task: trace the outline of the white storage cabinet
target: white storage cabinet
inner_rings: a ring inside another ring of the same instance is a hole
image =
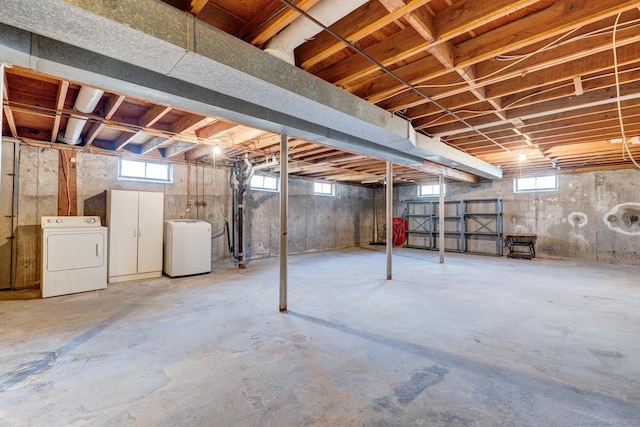
[[[109,283],[114,283],[130,280],[157,277],[162,276],[163,258],[163,219],[164,195],[160,192],[130,191],[123,190],[107,190],[107,224],[109,231],[109,252],[108,269]]]

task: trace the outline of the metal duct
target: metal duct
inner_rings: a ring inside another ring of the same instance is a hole
[[[300,17],[270,40],[265,47],[265,51],[278,58],[291,64],[295,65],[294,49],[306,41],[322,31],[322,29],[318,26],[304,17]],[[328,27],[367,2],[369,0],[323,0],[308,11],[309,15],[316,19]]]
[[[82,86],[74,104],[74,110],[87,114],[92,113],[103,95],[105,91],[85,86]],[[59,138],[62,142],[72,145],[78,145],[81,141],[81,133],[88,119],[86,117],[71,115],[67,123],[65,133],[63,137]]]

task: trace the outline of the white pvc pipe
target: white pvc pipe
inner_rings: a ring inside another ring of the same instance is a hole
[[[77,111],[88,114],[93,112],[105,92],[98,89],[82,86],[74,104],[74,109]],[[88,119],[85,117],[72,115],[68,120],[64,137],[64,142],[71,145],[77,145],[80,141],[80,137],[83,129]]]
[[[318,26],[303,16],[297,19],[269,41],[265,47],[265,51],[295,66],[294,49],[322,31],[322,28]],[[310,9],[307,13],[314,18],[326,26],[329,26],[336,22],[367,2],[369,0],[323,0]]]

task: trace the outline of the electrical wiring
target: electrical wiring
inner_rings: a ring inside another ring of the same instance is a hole
[[[542,50],[545,51],[566,45],[572,42],[584,40],[589,38],[612,33],[614,26],[611,26],[595,30],[566,40],[562,42],[560,42],[545,49]],[[508,61],[521,58],[530,54],[514,55],[507,55],[505,54],[496,56],[496,60],[501,61]],[[637,20],[628,21],[623,24],[624,27],[629,28],[634,28],[640,26],[640,19],[635,19]],[[637,24],[639,25],[632,25]]]
[[[456,113],[478,113],[477,116],[484,114],[491,114],[496,113],[496,110],[467,110],[461,109],[463,110],[456,110]],[[421,127],[427,126],[435,123],[441,119],[447,116],[447,114],[442,113],[444,114],[441,114],[436,118],[426,123],[421,125]]]
[[[577,27],[562,35],[553,41],[538,49],[530,53],[522,55],[518,60],[487,75],[475,79],[475,83],[481,83],[496,75],[541,52],[547,50],[551,47],[557,44],[565,38],[578,30],[581,27]],[[414,87],[418,89],[436,88],[457,87],[466,84],[466,82],[462,82],[458,83],[445,84],[431,85],[415,85]]]
[[[454,117],[466,126],[487,140],[493,143],[505,151],[510,152],[511,150],[493,139],[488,135],[473,126],[464,119],[451,110],[418,89],[416,87],[399,76],[391,70],[346,39],[310,15],[305,11],[292,4],[289,0],[281,0],[282,3],[295,10],[334,37],[375,65],[381,70],[423,98]]]
[[[612,46],[614,61],[614,69],[616,81],[616,97],[618,114],[620,127],[622,136],[623,154],[623,159],[624,157],[625,149],[633,164],[638,168],[640,168],[640,165],[637,163],[630,150],[628,144],[626,137],[624,126],[622,110],[620,98],[621,97],[620,90],[619,74],[618,69],[617,52],[616,39],[617,25],[620,17],[622,13],[618,13],[613,30],[612,42]]]

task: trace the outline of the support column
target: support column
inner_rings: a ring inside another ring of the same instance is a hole
[[[439,178],[439,191],[440,189],[439,198],[439,247],[440,263],[444,263],[445,241],[445,220],[444,215],[445,215],[444,192],[444,175],[440,173]]]
[[[281,135],[280,150],[280,289],[279,312],[287,312],[287,259],[288,255],[287,240],[287,226],[288,204],[288,135]]]
[[[393,210],[393,165],[392,161],[387,161],[386,174],[386,247],[387,269],[387,280],[392,280],[392,259],[393,237],[393,224],[392,220]]]
[[[3,116],[3,112],[4,106],[0,104],[0,177],[2,173],[1,167],[2,163],[2,138]],[[4,81],[5,77],[4,72],[5,64],[0,61],[0,100],[4,99],[3,95],[4,93]]]

